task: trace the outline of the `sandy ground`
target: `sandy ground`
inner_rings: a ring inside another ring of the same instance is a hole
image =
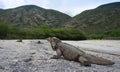
[[[86,53],[105,58],[111,60],[115,62],[115,64],[111,66],[107,66],[92,64],[92,66],[90,67],[86,67],[79,65],[81,64],[76,62],[70,61],[68,61],[63,59],[59,59],[55,60],[56,59],[51,59],[49,58],[55,54],[56,54],[52,49],[50,46],[50,44],[45,40],[23,40],[23,42],[16,42],[16,40],[0,40],[0,72],[120,72],[120,40],[95,40],[77,41],[62,41],[71,44],[85,51]],[[43,42],[40,44],[36,43],[39,41]]]
[[[120,55],[120,40],[89,40],[85,41],[63,41],[69,44],[73,45],[81,49],[92,51],[98,52],[111,54],[116,55]]]

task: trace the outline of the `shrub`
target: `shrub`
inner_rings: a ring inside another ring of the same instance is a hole
[[[92,34],[88,36],[88,39],[102,39],[103,37],[103,35],[101,34]]]
[[[104,33],[105,37],[120,37],[120,29],[115,29],[105,32]]]
[[[31,28],[23,28],[25,29],[21,28],[22,29],[14,27],[7,24],[1,23],[0,24],[0,32],[1,38],[12,39],[43,39],[49,37],[57,37],[64,40],[82,40],[86,39],[85,33],[84,35],[80,30],[75,29],[71,28],[73,29],[58,28],[43,27]]]
[[[8,24],[4,22],[0,22],[0,38],[2,39],[6,38],[7,34],[11,33],[10,32],[10,25],[8,25]]]

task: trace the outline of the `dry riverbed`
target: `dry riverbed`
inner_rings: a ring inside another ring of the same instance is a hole
[[[95,40],[77,41],[63,41],[65,42],[73,45],[83,50],[89,54],[93,54],[93,55],[105,58],[111,60],[115,62],[115,64],[111,66],[107,66],[92,64],[92,66],[90,67],[85,67],[80,65],[80,63],[75,62],[71,61],[68,61],[63,59],[59,59],[55,60],[56,59],[51,59],[49,58],[55,54],[56,54],[52,49],[50,46],[50,44],[45,40],[23,40],[23,42],[15,42],[18,40],[0,40],[0,72],[120,72],[120,40]],[[36,42],[41,41],[41,43],[39,44]]]

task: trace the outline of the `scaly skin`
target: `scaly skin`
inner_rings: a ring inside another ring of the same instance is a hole
[[[67,60],[80,62],[82,65],[87,66],[91,66],[91,64],[107,65],[112,65],[115,63],[113,62],[112,62],[109,60],[102,58],[98,57],[88,54],[87,54],[83,51],[74,46],[71,45],[66,43],[61,42],[61,40],[55,37],[51,37],[47,38],[47,39],[50,43],[53,50],[56,51],[57,55],[55,55],[52,57],[50,58],[55,59],[57,59],[61,57],[62,56]]]

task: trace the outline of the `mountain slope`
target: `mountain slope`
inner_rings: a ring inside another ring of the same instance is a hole
[[[120,2],[115,2],[117,3],[113,3],[102,5],[94,9],[88,10],[85,11],[76,16],[72,19],[71,20],[70,22],[64,23],[66,24],[65,27],[72,27],[77,28],[85,32],[86,33],[90,34],[91,33],[101,33],[105,31],[113,29],[120,28]]]
[[[67,21],[67,20],[71,18],[71,17],[63,13],[53,10],[40,8],[40,7],[32,5],[25,5],[27,6],[23,6],[11,9],[4,10],[0,9],[0,20],[3,21],[8,22],[18,27],[29,27],[44,26],[49,26],[60,27],[61,25],[62,24]]]

